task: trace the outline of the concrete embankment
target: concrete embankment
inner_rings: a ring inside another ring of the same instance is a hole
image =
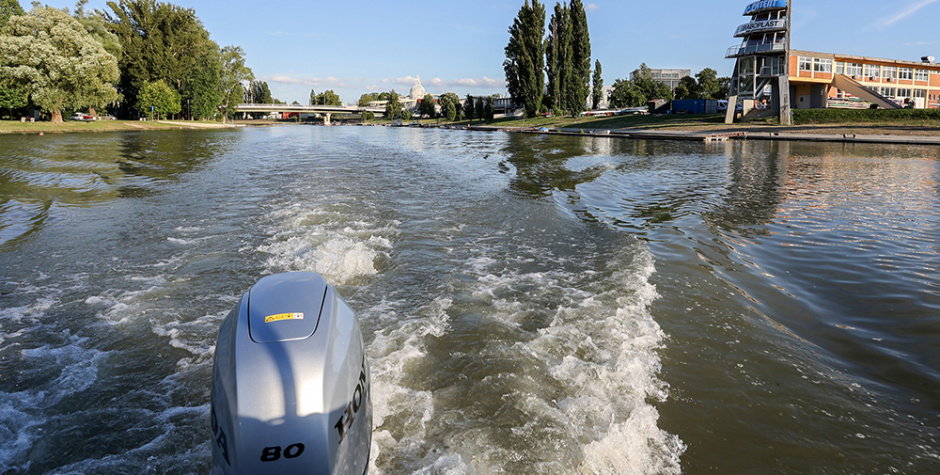
[[[503,131],[523,133],[603,137],[614,137],[635,139],[715,142],[734,140],[798,141],[815,142],[866,143],[916,145],[940,145],[940,135],[910,135],[845,133],[839,134],[805,133],[781,131],[762,131],[750,129],[733,129],[717,131],[671,131],[640,129],[583,129],[563,128],[559,129],[483,126],[473,126],[475,130]]]

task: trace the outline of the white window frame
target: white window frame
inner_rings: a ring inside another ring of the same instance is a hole
[[[862,64],[858,63],[846,63],[845,68],[845,75],[852,76],[862,76]]]
[[[798,70],[801,72],[813,72],[813,58],[807,57],[798,57]]]
[[[916,69],[914,72],[914,79],[917,81],[928,82],[929,80],[930,73],[928,70]]]
[[[813,71],[820,73],[832,73],[832,64],[833,60],[826,58],[813,58]]]
[[[882,77],[889,80],[897,80],[898,74],[897,67],[885,66],[882,71],[883,75]]]
[[[913,80],[913,69],[911,68],[899,68],[898,73],[898,79],[901,80]]]
[[[863,76],[870,78],[874,80],[881,78],[880,70],[881,70],[880,66],[876,65],[864,64],[864,72]]]

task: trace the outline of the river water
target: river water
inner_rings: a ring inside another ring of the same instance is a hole
[[[373,377],[374,431],[370,473],[569,473],[694,474],[711,473],[926,474],[940,471],[940,150],[934,147],[748,142],[713,144],[415,129],[289,126],[258,129],[0,137],[0,473],[207,473],[210,465],[209,393],[214,343],[220,321],[246,290],[263,275],[289,271],[318,271],[339,289],[361,320]]]

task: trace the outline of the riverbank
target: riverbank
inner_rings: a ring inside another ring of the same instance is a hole
[[[53,124],[47,121],[34,122],[0,121],[0,134],[29,134],[99,132],[129,131],[138,130],[173,130],[199,128],[226,128],[239,127],[239,124],[223,124],[219,122],[162,121],[136,121],[114,120],[100,120],[96,121],[66,121],[61,124]]]
[[[470,124],[466,121],[454,125],[464,127],[469,126],[479,130],[497,130],[530,133],[600,136],[615,136],[625,138],[661,140],[718,141],[747,139],[752,140],[774,140],[903,144],[940,145],[940,122],[929,120],[901,120],[878,123],[868,122],[782,126],[772,122],[754,122],[730,125],[725,123],[722,115],[665,115],[661,116],[624,116],[567,118],[563,117],[552,117],[521,120],[517,119],[501,119],[486,123],[481,122]]]
[[[783,126],[770,122],[755,122],[727,125],[722,115],[670,115],[652,116],[638,115],[632,116],[589,117],[543,117],[528,119],[503,118],[488,122],[478,121],[465,121],[449,122],[432,119],[415,121],[426,127],[451,127],[529,133],[600,136],[656,140],[722,141],[729,140],[775,140],[940,145],[940,123],[933,120],[894,120],[890,122],[874,123],[869,122]],[[24,134],[125,131],[130,130],[164,130],[173,129],[253,127],[295,123],[266,120],[250,121],[238,121],[234,123],[173,121],[117,121],[68,121],[57,126],[47,122],[25,123],[13,121],[0,121],[0,134]],[[379,119],[376,124],[385,124],[389,122]]]

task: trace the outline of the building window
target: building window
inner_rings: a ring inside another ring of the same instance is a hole
[[[858,63],[846,63],[845,68],[845,74],[851,76],[862,76],[862,65]]]
[[[927,95],[927,91],[925,90],[919,89],[913,91],[913,97],[916,98],[926,99]]]
[[[929,81],[929,72],[930,71],[918,69],[914,71],[914,77],[916,81],[925,81],[923,82]]]
[[[835,65],[835,73],[838,74],[844,74],[845,64],[846,63],[840,62],[836,62]]]
[[[889,80],[893,80],[897,79],[897,68],[895,67],[884,67],[883,70],[883,77]]]
[[[902,98],[908,98],[912,97],[912,90],[907,88],[899,88],[897,91],[897,97]]]
[[[813,58],[799,57],[799,71],[804,72],[808,72],[813,70]]]
[[[876,80],[880,78],[880,67],[876,65],[872,65],[866,64],[864,67],[864,76],[869,78],[872,80]]]
[[[832,73],[832,65],[833,59],[826,59],[814,58],[814,71],[822,73]]]
[[[912,80],[913,78],[913,70],[910,68],[900,68],[899,71],[898,78],[901,80]]]
[[[889,99],[894,99],[897,95],[897,90],[896,88],[888,87],[881,87],[880,90],[881,95]]]

